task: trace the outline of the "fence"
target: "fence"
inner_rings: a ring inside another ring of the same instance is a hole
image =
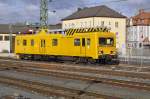
[[[128,47],[126,56],[119,56],[119,58],[121,62],[121,63],[125,63],[131,65],[129,64],[134,64],[139,66],[148,65],[150,66],[150,48],[129,48]]]

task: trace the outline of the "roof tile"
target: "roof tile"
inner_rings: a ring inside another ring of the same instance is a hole
[[[127,17],[123,15],[108,7],[104,5],[100,6],[99,6],[87,8],[82,9],[78,11],[77,11],[71,15],[61,20],[67,20],[78,19],[82,18],[97,17],[105,17],[120,18],[125,18]]]

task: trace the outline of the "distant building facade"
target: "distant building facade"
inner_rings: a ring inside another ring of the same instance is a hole
[[[127,28],[128,34],[127,40],[128,42],[128,46],[132,46],[134,48],[141,48],[142,46],[146,46],[145,47],[150,45],[150,40],[149,42],[150,38],[150,12],[146,12],[143,10],[139,10],[139,13],[137,15],[130,18],[130,22],[128,23],[130,23],[128,29]]]
[[[10,35],[7,33],[0,33],[0,52],[5,52],[6,53],[10,52]],[[15,34],[12,34],[12,36],[13,42],[14,42]],[[13,44],[13,49],[14,47],[14,43]]]
[[[83,28],[98,27],[102,26],[110,28],[112,33],[113,32],[116,33],[117,37],[117,47],[120,53],[120,54],[125,55],[126,53],[126,16],[123,15],[117,12],[112,9],[111,9],[106,6],[102,5],[103,6],[99,6],[88,8],[78,9],[78,11],[67,17],[62,20],[62,27],[63,29],[74,28]]]

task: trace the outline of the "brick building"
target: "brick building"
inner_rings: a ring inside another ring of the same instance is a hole
[[[142,8],[140,11],[139,9],[139,14],[137,14],[137,15],[132,17],[133,25],[136,26],[141,26],[139,25],[145,26],[149,26],[150,24],[150,12],[145,12]]]

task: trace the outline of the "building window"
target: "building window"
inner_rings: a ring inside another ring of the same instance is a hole
[[[98,21],[98,22],[97,26],[101,26],[101,21]]]
[[[72,28],[76,27],[75,26],[74,22],[73,24],[72,22]]]
[[[142,46],[142,43],[139,43],[139,48],[143,47]]]
[[[69,28],[71,28],[71,23],[69,23]]]
[[[34,46],[34,40],[32,38],[31,42],[31,46]]]
[[[111,25],[111,22],[109,22],[109,25]]]
[[[89,27],[92,27],[91,21],[89,21]]]
[[[67,24],[65,24],[65,28],[67,28]]]
[[[4,39],[5,41],[9,41],[9,36],[5,36]]]
[[[83,22],[81,22],[81,27],[83,27]]]
[[[87,22],[85,22],[85,27],[89,27],[87,25]]]
[[[23,40],[23,46],[26,46],[27,44],[27,40]]]
[[[144,19],[141,19],[141,24],[144,24]]]
[[[91,42],[90,38],[87,38],[87,46],[90,46],[90,42]]]
[[[104,26],[104,21],[101,21],[101,26]]]
[[[58,40],[56,39],[52,39],[52,46],[57,46],[58,44]]]
[[[119,26],[118,22],[115,22],[115,27],[118,28]]]
[[[80,39],[74,39],[74,46],[80,46]]]
[[[4,40],[3,39],[3,36],[0,36],[0,41]]]

